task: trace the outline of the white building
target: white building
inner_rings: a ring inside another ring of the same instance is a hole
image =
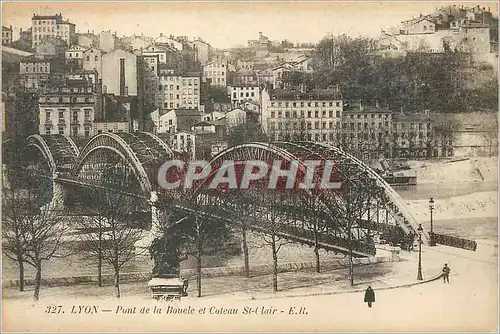
[[[102,51],[97,48],[93,47],[86,49],[83,53],[83,69],[86,70],[96,70],[101,76],[102,72]]]
[[[167,37],[162,35],[164,34],[160,34],[160,37],[156,38],[155,43],[157,45],[167,45],[170,47],[174,48],[179,51],[182,51],[183,49],[183,44],[180,42],[174,39],[172,38],[174,37]]]
[[[308,94],[287,92],[285,91],[268,93],[265,89],[262,93],[262,106],[261,121],[263,130],[269,135],[272,140],[278,140],[289,135],[306,135],[308,140],[319,142],[328,142],[333,143],[337,141],[337,136],[342,126],[343,101],[340,93],[329,91],[314,91]]]
[[[239,105],[244,102],[249,101],[260,102],[260,87],[256,85],[239,85],[235,86],[228,86],[227,88],[228,94],[230,98],[233,105]]]
[[[65,60],[68,61],[73,61],[75,60],[83,63],[84,53],[89,48],[81,46],[78,45],[74,45],[65,51]]]
[[[54,37],[59,38],[65,41],[68,46],[72,45],[76,43],[77,39],[75,28],[75,24],[71,23],[68,21],[64,21],[61,14],[54,15],[33,15],[32,20],[32,47],[34,48],[43,40],[48,37]]]
[[[159,88],[158,100],[157,105],[162,109],[190,109],[199,110],[200,106],[200,79],[199,75],[194,75],[185,74],[181,75],[175,74],[162,74],[159,78],[160,83]]]
[[[243,110],[239,108],[236,108],[226,113],[227,126],[230,128],[236,126],[246,123],[247,119],[247,111]]]
[[[203,66],[203,82],[207,82],[214,86],[226,87],[228,74],[227,71],[227,61],[222,61],[218,62],[211,62]]]
[[[137,56],[132,53],[119,49],[118,49],[102,55],[102,76],[103,92],[109,94],[114,94],[118,96],[137,96]]]
[[[157,109],[151,113],[150,117],[154,124],[154,133],[175,133],[181,131],[190,130],[193,125],[201,121],[201,115],[198,111],[194,110],[178,109],[174,109],[166,111],[165,110]]]

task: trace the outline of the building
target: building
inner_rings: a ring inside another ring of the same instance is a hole
[[[77,36],[77,45],[83,46],[87,48],[96,47],[99,45],[99,36],[93,34],[95,33],[89,31],[86,33],[78,33]]]
[[[95,118],[96,110],[100,108],[99,96],[95,92],[95,84],[84,79],[66,78],[65,83],[62,87],[48,88],[39,98],[39,134],[61,134],[74,137],[81,137],[88,138],[94,135],[93,123]]]
[[[221,61],[219,62],[211,62],[203,65],[203,82],[205,82],[215,86],[226,87],[227,83],[228,76],[227,67],[227,61]]]
[[[365,160],[386,157],[392,157],[392,148],[394,145],[392,133],[393,132],[392,113],[388,108],[381,108],[377,105],[376,107],[362,106],[362,103],[354,104],[346,103],[343,110],[342,125],[338,130],[338,142],[340,147],[345,151]]]
[[[153,57],[158,56],[159,62],[163,64],[167,64],[167,58],[168,48],[164,46],[152,45],[142,50],[142,55],[145,57]]]
[[[200,77],[198,73],[190,73],[178,74],[173,73],[169,74],[161,74],[159,78],[158,105],[161,109],[184,109],[199,110],[200,106]]]
[[[82,62],[83,62],[82,67],[85,70],[96,70],[99,74],[101,77],[102,73],[102,51],[95,47],[91,47],[83,51],[83,55]]]
[[[257,40],[248,40],[248,46],[249,48],[260,49],[267,49],[271,44],[268,37],[262,34],[264,33],[260,32],[259,33],[259,39]]]
[[[260,113],[260,101],[258,102],[250,100],[246,101],[243,101],[239,106],[239,107],[249,111],[252,111],[256,113]]]
[[[133,96],[120,96],[113,94],[103,94],[102,107],[96,113],[96,119],[93,128],[95,134],[106,132],[133,132],[139,130],[139,123],[137,119],[137,112],[138,108],[137,97]]]
[[[239,85],[235,86],[228,86],[227,89],[228,95],[233,105],[239,105],[245,102],[245,101],[249,101],[260,102],[260,87],[257,85]]]
[[[130,52],[124,50],[118,49],[109,52],[102,55],[102,75],[103,92],[109,94],[114,94],[118,96],[137,96],[138,91],[137,76],[137,56]]]
[[[7,45],[12,44],[13,40],[13,33],[12,26],[8,27],[2,26],[2,45]]]
[[[114,133],[120,133],[124,132],[127,133],[137,131],[139,129],[137,120],[129,121],[107,121],[99,120],[94,122],[93,127],[93,133],[97,134],[105,132]]]
[[[168,46],[175,49],[179,51],[183,51],[183,44],[177,40],[171,35],[170,37],[163,36],[161,32],[160,37],[156,38],[155,42],[153,42],[157,45],[162,46]]]
[[[34,48],[43,40],[48,37],[55,37],[64,40],[68,46],[76,44],[77,40],[75,24],[63,20],[62,14],[60,14],[45,16],[47,15],[37,15],[33,14],[32,19],[32,47]]]
[[[45,86],[50,78],[51,68],[54,62],[52,58],[40,57],[32,55],[23,58],[20,62],[19,72],[20,74],[20,85],[25,88],[32,89],[39,89]]]
[[[201,63],[201,64],[205,64],[210,60],[211,52],[211,48],[210,44],[207,43],[202,40],[198,39],[196,39],[192,43],[196,58],[195,60]]]
[[[116,38],[114,34],[109,31],[102,31],[99,35],[99,49],[104,52],[110,52],[114,50],[115,50]]]
[[[258,85],[258,80],[256,72],[252,70],[243,70],[243,69],[233,73],[232,78],[230,81],[232,85],[242,85],[240,84],[249,85]]]
[[[171,136],[171,148],[177,151],[182,152],[188,153],[190,158],[193,159],[196,157],[196,136],[194,132],[188,131],[179,131]]]
[[[67,62],[73,60],[78,60],[76,61],[83,63],[84,53],[89,48],[78,45],[74,45],[65,51],[65,59]]]
[[[304,139],[318,142],[337,143],[340,138],[338,134],[341,127],[343,108],[343,101],[340,92],[316,90],[306,94],[292,91],[278,90],[272,91],[262,90],[262,106],[261,121],[263,130],[267,133],[271,140],[290,139]]]
[[[158,134],[163,133],[170,133],[172,134],[181,131],[185,131],[190,130],[193,125],[201,121],[202,115],[197,110],[187,109],[176,109],[165,111],[166,110],[157,109],[150,114],[151,119],[154,125],[154,129],[153,132]]]
[[[142,69],[142,75],[144,91],[143,94],[145,105],[151,106],[155,108],[159,107],[159,86],[160,82],[159,78],[160,70],[160,64],[159,55],[154,55],[146,56],[144,55],[140,57]]]
[[[434,137],[434,124],[428,111],[423,113],[408,114],[398,113],[393,114],[392,145],[392,157],[397,158],[413,158],[413,159],[429,157],[448,156],[449,152],[439,152],[438,146],[441,146],[439,139]]]
[[[61,39],[53,37],[47,37],[41,41],[36,45],[35,52],[37,56],[55,57],[59,57],[64,58],[65,52],[67,48],[66,42]]]

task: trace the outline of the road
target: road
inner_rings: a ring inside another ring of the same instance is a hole
[[[146,295],[129,295],[116,302],[112,297],[92,298],[72,298],[60,296],[45,298],[35,305],[25,300],[13,299],[3,301],[4,330],[29,331],[114,331],[264,331],[451,331],[492,331],[498,329],[497,268],[495,263],[466,259],[458,255],[438,252],[433,253],[425,252],[427,261],[440,261],[446,257],[452,269],[451,284],[445,284],[440,280],[416,286],[386,290],[376,290],[376,302],[371,310],[363,301],[363,292],[267,299],[260,299],[258,294],[253,300],[246,296],[236,294],[216,295],[199,299],[191,295],[179,302],[154,304]],[[90,306],[87,310],[91,312],[93,304],[99,309],[97,314],[71,314],[72,307]],[[61,313],[45,314],[48,305],[61,305]],[[194,314],[165,314],[168,305],[172,306],[171,311],[181,309]],[[162,309],[162,314],[151,314],[155,306]],[[140,314],[143,307],[150,308],[149,314]],[[245,308],[257,313],[245,314]],[[25,321],[28,313],[30,321]],[[102,312],[107,308],[111,312]]]

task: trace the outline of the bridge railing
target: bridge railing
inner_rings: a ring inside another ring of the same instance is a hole
[[[477,247],[477,242],[475,241],[470,240],[447,235],[439,234],[434,233],[432,237],[434,241],[438,244],[444,245],[452,247],[460,248],[472,251],[476,251]]]

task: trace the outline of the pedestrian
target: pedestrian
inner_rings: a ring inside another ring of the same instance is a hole
[[[442,271],[443,271],[443,277],[444,283],[449,283],[449,275],[451,271],[451,270],[446,263],[445,264]]]
[[[375,294],[373,289],[372,289],[370,285],[366,290],[365,292],[364,301],[368,303],[368,307],[371,308],[373,303],[375,302]]]

